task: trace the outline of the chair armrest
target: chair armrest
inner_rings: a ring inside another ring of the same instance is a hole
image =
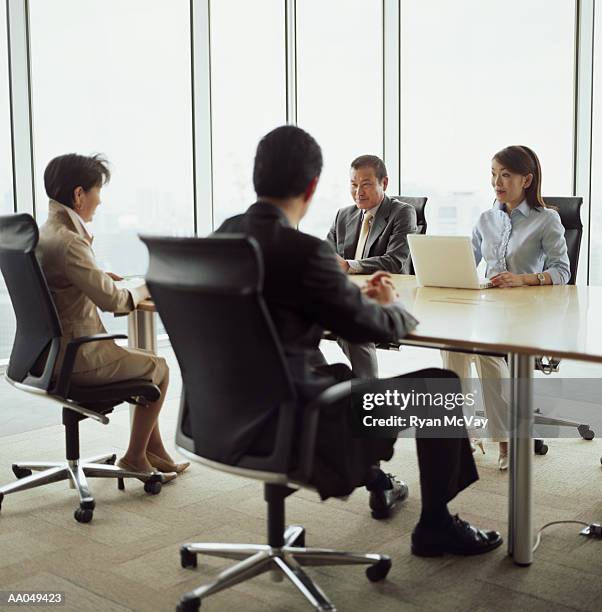
[[[83,336],[72,340],[67,344],[58,381],[53,391],[53,393],[61,397],[66,398],[70,387],[72,373],[77,353],[81,346],[88,343],[95,342],[118,339],[127,339],[127,335],[123,334],[96,334],[89,336]]]
[[[350,402],[352,389],[351,381],[345,381],[330,387],[324,391],[316,398],[303,407],[302,429],[300,438],[300,442],[298,473],[302,481],[307,482],[311,476],[315,451],[315,444],[320,413],[320,411],[324,409],[348,398]]]
[[[375,343],[376,349],[390,350],[401,351],[401,344],[398,342],[382,342],[380,343]],[[328,331],[324,331],[322,335],[322,340],[326,340],[333,341],[337,342],[340,338],[332,332]]]

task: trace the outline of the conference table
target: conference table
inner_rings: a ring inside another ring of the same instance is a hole
[[[540,355],[602,363],[602,287],[574,286],[548,286],[477,290],[419,287],[413,275],[392,275],[395,288],[405,306],[420,321],[415,330],[400,340],[400,344],[507,357],[511,376],[511,408],[510,412],[508,552],[517,565],[530,565],[533,560],[533,511],[532,478],[533,447],[532,432],[534,420],[532,400],[532,383],[535,357]],[[145,348],[156,347],[152,301],[145,301],[130,316],[130,328],[135,334],[130,345]],[[361,285],[368,277],[361,275],[350,275],[352,281]]]

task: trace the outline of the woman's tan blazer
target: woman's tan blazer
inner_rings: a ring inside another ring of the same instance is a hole
[[[149,294],[144,286],[137,290],[119,289],[109,275],[97,266],[92,248],[92,242],[75,212],[54,200],[50,200],[48,221],[40,228],[40,237],[36,252],[56,305],[63,331],[61,350],[57,367],[61,364],[65,345],[70,339],[106,332],[96,308],[115,313],[128,313]],[[73,372],[81,373],[107,366],[128,356],[129,352],[112,341],[104,341],[85,344],[79,349]]]

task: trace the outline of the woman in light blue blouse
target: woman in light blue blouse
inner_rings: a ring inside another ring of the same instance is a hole
[[[496,153],[492,161],[492,183],[496,196],[495,206],[481,214],[473,230],[472,243],[477,266],[483,258],[486,264],[486,275],[495,287],[520,287],[559,284],[566,284],[571,276],[564,231],[557,211],[547,207],[541,195],[541,166],[535,153],[527,146],[510,146]],[[470,378],[471,363],[474,362],[482,382],[484,405],[489,421],[488,426],[492,440],[499,442],[498,468],[505,470],[508,466],[507,422],[509,410],[508,386],[501,383],[509,378],[508,366],[504,358],[454,353],[442,351],[443,364],[464,379]]]

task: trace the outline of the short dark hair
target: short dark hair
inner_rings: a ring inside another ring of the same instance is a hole
[[[366,154],[367,155],[362,155],[354,159],[351,163],[351,168],[356,170],[365,167],[369,167],[373,168],[376,178],[381,182],[388,175],[386,167],[384,163],[378,156]]]
[[[254,162],[253,181],[255,190],[258,196],[282,198],[297,196],[304,193],[312,179],[320,176],[323,162],[321,148],[312,136],[298,127],[287,125],[276,128],[263,137],[258,145]]]
[[[73,194],[75,189],[80,185],[86,192],[95,187],[100,187],[109,182],[111,176],[107,160],[99,154],[87,156],[72,153],[56,157],[49,162],[44,173],[44,185],[48,197],[62,204],[72,208],[74,203]]]

